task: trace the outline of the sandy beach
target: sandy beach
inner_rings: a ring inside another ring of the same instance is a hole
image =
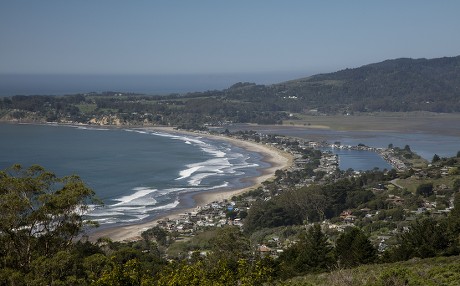
[[[253,142],[235,139],[230,137],[206,134],[183,131],[179,131],[169,127],[151,127],[144,130],[169,133],[204,137],[210,139],[215,140],[226,141],[234,145],[252,152],[257,152],[263,156],[262,160],[270,165],[269,167],[261,170],[261,176],[249,178],[250,186],[242,189],[229,190],[227,189],[208,192],[202,192],[192,196],[197,206],[202,206],[215,201],[222,201],[230,198],[234,196],[259,187],[261,183],[274,177],[275,171],[279,169],[285,169],[292,165],[293,159],[289,153],[279,150],[274,147]],[[182,209],[168,213],[151,221],[135,224],[122,226],[110,227],[99,230],[92,231],[89,235],[90,241],[95,241],[99,238],[104,237],[110,238],[113,241],[129,241],[139,239],[142,232],[155,226],[158,220],[167,217],[171,219],[177,217],[181,214],[195,210],[193,209]]]

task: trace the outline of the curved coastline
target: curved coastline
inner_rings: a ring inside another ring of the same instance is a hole
[[[177,218],[181,214],[193,211],[195,207],[202,206],[217,201],[222,201],[258,187],[262,184],[261,183],[274,177],[276,170],[290,167],[293,162],[293,157],[288,153],[270,146],[259,144],[254,142],[241,140],[229,137],[178,130],[168,127],[144,127],[143,130],[185,135],[200,136],[209,139],[229,142],[231,144],[249,151],[259,153],[262,157],[262,161],[268,163],[269,167],[261,169],[261,173],[259,176],[248,178],[249,186],[244,188],[234,189],[220,189],[212,191],[200,192],[191,196],[196,205],[192,208],[184,209],[179,209],[168,212],[149,221],[119,226],[111,226],[100,229],[93,230],[88,234],[89,240],[94,241],[100,238],[105,237],[115,241],[124,241],[139,240],[142,232],[155,226],[158,220],[166,218]]]

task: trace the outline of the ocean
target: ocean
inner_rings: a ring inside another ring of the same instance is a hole
[[[260,175],[261,169],[268,167],[261,155],[232,145],[224,141],[206,139],[199,136],[177,135],[138,129],[116,128],[102,128],[77,126],[12,124],[0,124],[0,170],[17,163],[27,167],[33,164],[38,164],[60,176],[76,174],[80,176],[86,184],[96,192],[96,196],[105,203],[102,207],[93,207],[88,216],[103,225],[140,223],[179,209],[191,208],[195,205],[193,194],[221,189],[236,189],[248,186],[248,178]],[[349,132],[310,130],[272,130],[261,127],[263,133],[275,133],[317,140],[339,141],[347,145],[357,145],[363,143],[372,147],[385,147],[390,143],[403,147],[407,143],[417,153],[430,160],[434,153],[444,156],[455,154],[460,149],[458,136],[433,136],[421,133]],[[350,168],[355,170],[390,169],[389,165],[374,152],[350,150],[332,150],[339,154],[339,167],[343,170]]]
[[[0,97],[4,96],[25,95],[61,95],[94,92],[114,91],[139,93],[149,95],[164,95],[174,93],[183,93],[225,89],[238,82],[245,81],[254,82],[260,84],[271,84],[312,75],[303,71],[295,71],[297,72],[257,73],[234,73],[212,74],[122,74],[95,74],[89,75],[67,74],[0,74]]]
[[[115,224],[128,224],[153,219],[157,216],[179,208],[189,208],[194,206],[193,194],[220,189],[234,189],[248,186],[247,178],[258,176],[261,168],[269,167],[267,163],[263,162],[260,154],[247,151],[223,141],[211,140],[197,136],[186,136],[134,129],[97,128],[43,125],[0,124],[0,170],[17,163],[27,167],[33,164],[38,164],[60,176],[78,174],[86,184],[96,192],[96,196],[104,202],[104,207],[93,207],[87,216],[103,225]]]

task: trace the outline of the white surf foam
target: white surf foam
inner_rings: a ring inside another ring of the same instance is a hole
[[[123,213],[122,212],[118,212],[110,209],[103,211],[94,211],[89,214],[90,217],[107,217],[112,216],[123,215]]]
[[[179,204],[179,200],[175,200],[175,201],[169,204],[167,204],[165,205],[152,208],[151,210],[163,210],[172,209],[178,206]]]
[[[227,158],[224,157],[220,158],[215,158],[208,160],[204,162],[192,164],[187,165],[188,168],[184,170],[179,173],[180,177],[175,180],[190,178],[188,181],[189,185],[194,186],[199,186],[202,180],[208,177],[215,175],[220,175],[226,173],[226,172],[231,173],[231,169],[232,165]]]
[[[120,220],[118,220],[114,218],[103,218],[99,219],[92,219],[92,221],[98,222],[100,224],[109,224],[118,222]]]
[[[113,206],[117,206],[125,204],[128,204],[155,192],[157,191],[157,189],[153,189],[140,187],[141,188],[136,188],[134,189],[136,192],[130,195],[125,196],[115,199],[115,200],[120,202],[112,205]]]
[[[229,182],[225,181],[223,184],[215,186],[208,188],[208,190],[212,190],[221,188],[225,188],[229,186]]]
[[[199,139],[202,137],[193,137],[182,135],[178,135],[166,133],[158,132],[153,132],[149,134],[151,134],[157,136],[165,137],[177,140],[179,140],[183,141],[188,144],[188,143],[193,144],[191,143],[200,144],[207,144]]]
[[[128,213],[135,213],[140,211],[141,213],[144,209],[145,211],[146,206],[144,205],[140,206],[131,206],[115,207],[111,207],[111,211],[112,210],[115,212],[119,212],[123,214]]]
[[[245,172],[238,170],[250,167],[257,167],[258,165],[250,162],[250,158],[243,152],[241,152],[226,143],[209,143],[200,137],[185,136],[158,132],[149,132],[138,130],[127,130],[127,131],[160,136],[182,141],[185,144],[192,145],[203,152],[207,153],[210,159],[200,162],[186,165],[184,169],[180,171],[175,181],[180,181],[175,184],[180,186],[171,185],[171,188],[162,188],[158,189],[148,188],[134,188],[132,194],[122,196],[114,200],[114,204],[102,208],[90,211],[89,216],[102,223],[121,222],[127,222],[141,220],[155,213],[176,208],[179,204],[178,198],[173,199],[180,194],[197,191],[204,191],[228,187],[233,180],[221,182],[232,176],[239,176]],[[222,180],[206,179],[214,176],[222,176]]]
[[[203,151],[209,154],[210,154],[215,157],[220,158],[226,157],[227,153],[223,152],[224,151],[219,150],[214,146],[207,144],[200,146]]]
[[[141,134],[150,134],[146,131],[134,129],[124,129],[124,131],[131,132],[133,132]]]
[[[76,129],[85,130],[100,131],[107,131],[111,129],[103,128],[91,127],[79,126],[75,126]]]
[[[189,177],[194,173],[201,169],[203,167],[199,165],[191,164],[193,165],[187,165],[191,167],[190,168],[183,170],[179,172],[180,177],[175,179],[175,180],[179,180],[184,179]]]
[[[189,185],[194,186],[199,186],[204,179],[210,176],[215,175],[215,173],[202,173],[192,176],[190,180],[188,181]]]

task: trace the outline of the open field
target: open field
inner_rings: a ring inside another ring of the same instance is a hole
[[[460,179],[459,175],[455,176],[453,176],[437,178],[438,179],[430,178],[419,179],[411,177],[404,179],[399,179],[396,181],[398,185],[404,188],[413,193],[415,193],[416,190],[419,185],[426,183],[433,183],[434,186],[445,185],[452,189],[453,187],[454,182],[456,179]]]
[[[326,115],[314,115],[294,114],[298,119],[285,121],[282,125],[295,126],[304,126],[308,128],[324,128],[345,131],[390,131],[403,132],[407,131],[416,132],[427,132],[436,134],[453,135],[460,135],[460,113],[439,113],[421,112],[393,113],[383,112],[381,113],[372,113],[348,115],[336,115],[332,116]]]
[[[443,257],[424,259],[413,259],[409,261],[385,264],[366,265],[351,269],[342,269],[327,273],[298,277],[276,285],[299,285],[308,286],[317,285],[338,286],[344,285],[355,286],[367,285],[371,286],[398,285],[459,285],[460,273],[460,265],[458,256]]]

